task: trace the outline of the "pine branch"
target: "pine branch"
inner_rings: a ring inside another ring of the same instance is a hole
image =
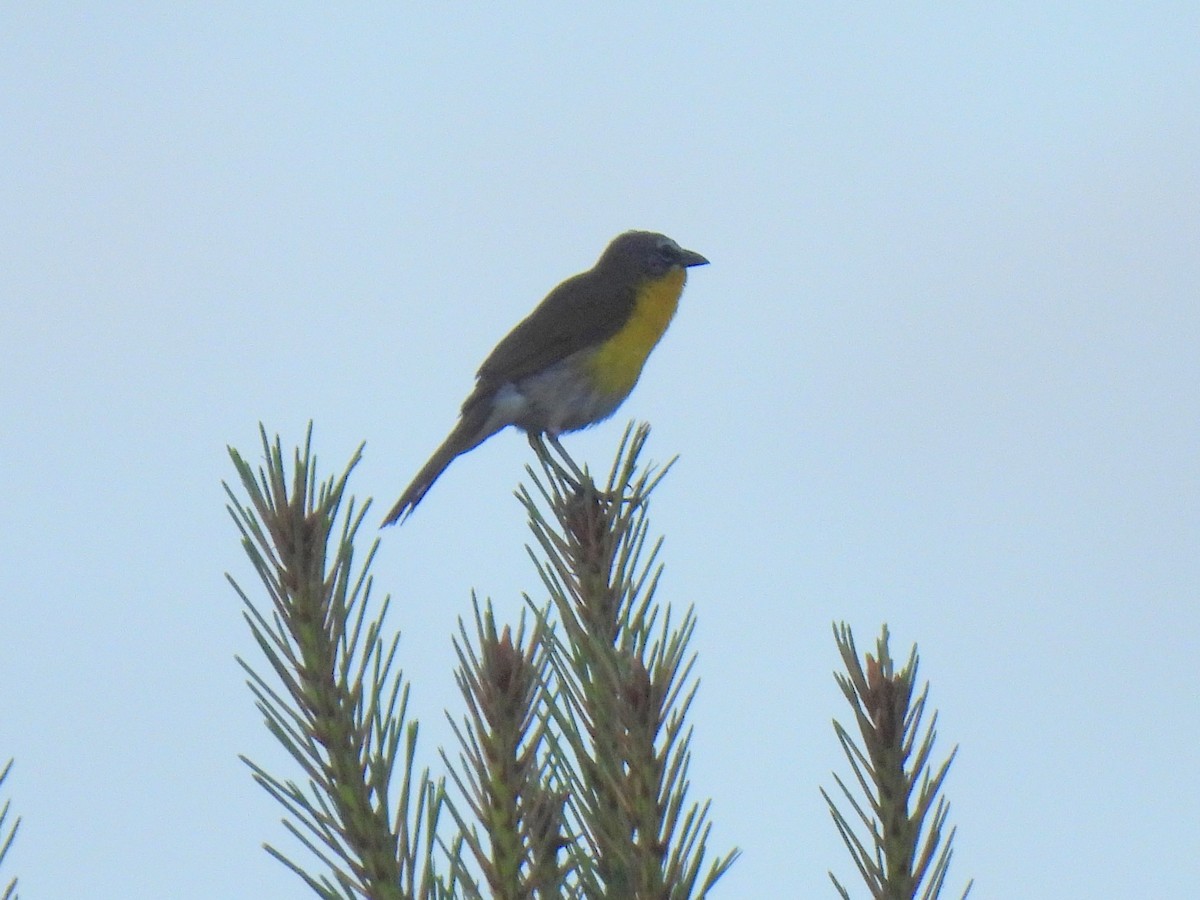
[[[318,484],[310,427],[303,451],[296,450],[289,480],[279,439],[272,445],[260,427],[265,464],[256,474],[236,450],[229,448],[248,505],[226,484],[230,512],[242,536],[243,546],[266,592],[270,605],[262,609],[229,577],[244,606],[244,616],[268,665],[265,675],[238,657],[266,726],[303,771],[304,784],[272,774],[243,756],[256,781],[286,809],[285,827],[328,871],[320,876],[272,846],[265,847],[322,898],[370,898],[374,900],[445,897],[447,888],[435,873],[433,858],[443,788],[424,771],[414,780],[417,722],[406,723],[408,686],[395,664],[399,635],[384,639],[387,597],[371,615],[369,570],[377,540],[356,573],[353,542],[367,507],[357,511],[351,498],[342,510],[348,476],[362,455],[360,447],[341,476]]]
[[[913,694],[918,662],[915,645],[904,668],[897,672],[889,652],[887,627],[883,628],[874,657],[867,653],[865,670],[859,659],[849,626],[834,626],[835,639],[847,671],[834,676],[852,708],[862,741],[861,748],[848,730],[835,720],[833,727],[851,768],[858,793],[834,772],[834,779],[853,812],[853,819],[842,812],[823,788],[822,792],[835,824],[871,894],[877,900],[936,900],[940,895],[952,856],[953,828],[942,840],[950,803],[938,795],[958,748],[933,772],[928,765],[936,735],[936,713],[917,744],[928,694],[928,683],[914,700]],[[841,897],[848,899],[850,895],[831,871],[830,876]],[[971,888],[970,882],[961,896],[965,900]]]
[[[3,807],[0,807],[0,866],[2,866],[7,855],[15,840],[21,821],[18,816],[10,825],[5,826],[10,810],[11,801],[5,800]],[[17,887],[18,879],[14,876],[0,894],[0,900],[18,900]],[[13,762],[11,758],[0,772],[0,787],[5,782],[13,766]]]
[[[645,899],[703,897],[739,855],[735,849],[717,860],[702,874],[709,834],[708,804],[686,806],[691,734],[684,721],[697,686],[691,674],[695,659],[687,647],[696,622],[690,607],[678,623],[653,599],[662,568],[656,562],[661,540],[648,545],[647,499],[666,471],[639,470],[638,459],[648,435],[648,426],[627,429],[604,491],[564,453],[557,460],[543,442],[532,441],[542,467],[541,478],[530,469],[541,504],[525,490],[521,494],[541,556],[530,550],[561,625],[561,638],[550,631],[545,612],[530,604],[550,650],[544,688],[554,731],[547,738],[552,770],[563,778],[569,816],[579,830],[578,840],[567,845],[581,896]]]
[[[545,712],[540,687],[546,678],[547,652],[539,624],[527,638],[523,616],[515,642],[508,625],[498,634],[490,604],[481,610],[476,601],[474,641],[460,619],[460,637],[453,642],[460,661],[456,677],[469,713],[461,724],[450,718],[460,749],[458,765],[442,752],[452,777],[474,820],[486,836],[488,846],[453,803],[448,803],[466,843],[495,897],[504,900],[562,897],[568,873],[558,858],[565,843],[563,809],[566,794],[555,789],[544,759]]]

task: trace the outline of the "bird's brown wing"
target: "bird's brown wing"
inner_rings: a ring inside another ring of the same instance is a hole
[[[494,348],[478,370],[479,388],[494,387],[542,371],[578,351],[603,342],[617,332],[628,319],[634,307],[636,297],[633,285],[613,285],[610,279],[591,270],[568,279],[552,290],[543,301]]]

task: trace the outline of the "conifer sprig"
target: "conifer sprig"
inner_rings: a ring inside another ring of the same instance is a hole
[[[559,622],[556,635],[546,626],[542,632],[551,649],[546,693],[554,727],[550,748],[558,758],[552,769],[565,779],[567,810],[579,838],[567,846],[583,895],[640,898],[703,898],[739,854],[735,849],[704,868],[710,831],[707,803],[686,805],[691,732],[685,718],[698,685],[691,674],[695,659],[687,647],[696,623],[690,606],[676,625],[669,606],[661,607],[653,598],[662,569],[657,560],[661,539],[647,548],[649,529],[646,514],[650,494],[666,472],[637,466],[650,429],[644,425],[627,430],[604,491],[564,453],[560,464],[544,444],[533,443],[543,471],[531,472],[541,503],[525,490],[521,494],[541,556],[531,550]],[[546,613],[531,603],[531,608],[544,624]]]
[[[922,738],[921,721],[928,698],[928,682],[914,700],[918,657],[915,645],[904,668],[896,672],[888,647],[889,634],[885,624],[874,656],[866,654],[864,666],[860,660],[848,625],[834,625],[835,638],[847,672],[834,675],[852,709],[863,744],[857,745],[852,734],[835,719],[834,728],[853,773],[858,793],[834,772],[835,781],[865,834],[864,838],[823,788],[822,792],[836,826],[873,898],[880,900],[935,900],[940,896],[953,853],[954,828],[943,838],[950,803],[939,793],[958,748],[934,771],[929,767],[938,719],[935,711]],[[830,877],[843,899],[851,896],[831,871]],[[965,900],[972,886],[969,882],[961,896]]]
[[[367,898],[384,900],[449,896],[434,871],[433,856],[442,793],[425,772],[413,778],[417,722],[405,723],[409,687],[394,664],[400,634],[384,637],[388,598],[371,610],[369,567],[378,542],[373,544],[361,568],[354,568],[353,541],[367,508],[356,511],[353,499],[343,504],[347,478],[361,456],[360,447],[340,477],[317,483],[310,428],[303,452],[296,451],[289,480],[279,439],[272,445],[260,427],[265,465],[256,473],[234,448],[228,449],[249,505],[228,485],[229,510],[242,535],[243,545],[270,601],[263,610],[230,578],[244,605],[245,618],[269,666],[265,675],[239,657],[267,728],[302,768],[306,784],[272,774],[243,756],[256,781],[286,809],[285,828],[328,868],[316,875],[269,844],[265,848],[324,898]]]
[[[515,640],[508,625],[499,634],[490,604],[481,609],[476,600],[474,638],[460,619],[460,635],[454,642],[459,661],[456,678],[468,710],[462,724],[449,717],[460,748],[457,765],[443,752],[448,769],[474,820],[470,823],[452,802],[447,805],[457,821],[464,841],[482,872],[494,898],[501,900],[528,900],[566,896],[568,871],[559,857],[566,842],[564,814],[565,793],[553,786],[544,751],[546,716],[542,690],[548,674],[547,644],[543,643],[540,624],[527,636],[523,616]]]
[[[0,866],[2,866],[15,839],[21,822],[19,817],[6,825],[10,811],[11,801],[6,799],[0,810]],[[17,889],[18,878],[13,877],[0,894],[0,900],[18,900]],[[11,758],[0,772],[0,787],[4,784],[13,766],[13,762]]]

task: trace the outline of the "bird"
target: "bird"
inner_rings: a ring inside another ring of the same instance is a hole
[[[478,369],[474,389],[463,403],[457,424],[399,498],[383,522],[383,527],[405,520],[452,461],[510,425],[526,432],[532,442],[544,436],[559,448],[558,435],[591,426],[611,416],[633,390],[648,357],[674,317],[690,268],[708,264],[709,260],[660,233],[633,230],[614,237],[592,268],[560,282],[530,313],[497,344]]]

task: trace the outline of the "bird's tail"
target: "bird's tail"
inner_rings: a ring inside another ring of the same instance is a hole
[[[472,449],[499,429],[484,430],[484,422],[480,422],[477,411],[464,409],[463,416],[447,438],[434,453],[404,492],[382,523],[381,527],[395,524],[408,516],[443,472],[456,457]]]

